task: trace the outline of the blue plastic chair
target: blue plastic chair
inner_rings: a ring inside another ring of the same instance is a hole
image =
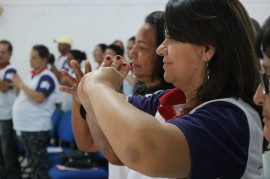
[[[51,118],[52,122],[52,129],[50,134],[53,141],[52,144],[54,145],[58,145],[59,139],[58,131],[59,127],[60,120],[64,112],[59,108],[55,108],[55,109],[53,113]]]
[[[61,152],[66,152],[71,151],[75,149],[75,141],[72,129],[71,120],[71,110],[68,111],[63,113],[58,123],[57,132],[55,130],[53,133],[58,136],[59,140],[59,146],[50,146],[47,148],[49,157],[50,165],[51,166],[53,166],[60,163],[61,162],[60,155]],[[54,152],[51,151],[56,151]]]
[[[71,170],[62,170],[56,167],[51,168],[49,172],[49,177],[50,175],[51,179],[75,179],[73,178],[80,179],[107,179],[108,177],[108,173],[105,169],[101,168],[88,169],[69,171]]]
[[[75,179],[73,178],[80,179],[107,179],[108,177],[108,172],[106,168],[101,166],[102,167],[96,167],[89,169],[74,169],[76,170],[65,169],[59,168],[58,164],[60,164],[61,160],[60,153],[56,153],[54,154],[50,154],[49,157],[50,163],[52,167],[49,172],[49,176],[53,179]],[[71,118],[71,111],[66,111],[62,116],[60,120],[58,130],[59,142],[71,143],[75,143],[75,141],[72,129]],[[68,147],[61,147],[63,152],[66,152],[74,150],[74,148]],[[95,154],[102,160],[106,160],[103,155],[98,152]]]

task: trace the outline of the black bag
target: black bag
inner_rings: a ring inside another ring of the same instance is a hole
[[[104,167],[107,169],[107,161],[105,161],[99,158],[95,152],[88,152],[76,151],[73,151],[69,152],[60,154],[61,162],[61,164],[67,167],[82,169],[86,169],[103,166]]]

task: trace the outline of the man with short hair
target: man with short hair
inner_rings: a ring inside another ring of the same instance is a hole
[[[62,84],[62,78],[61,71],[62,69],[66,69],[67,71],[71,71],[71,68],[68,63],[68,56],[72,46],[73,42],[72,38],[70,36],[66,35],[63,35],[53,40],[58,44],[58,50],[60,54],[60,56],[55,61],[50,58],[48,61],[49,65],[50,63],[51,68],[50,68],[57,78],[59,83]],[[71,110],[71,96],[66,94],[62,92],[59,92],[59,94],[57,97],[56,104],[57,108],[59,108],[65,111]]]
[[[62,69],[66,69],[69,70],[70,68],[67,62],[68,54],[71,48],[73,41],[71,37],[66,35],[63,35],[54,40],[54,42],[58,43],[58,50],[60,53],[60,55],[58,59],[54,62],[55,61],[49,61],[49,63],[51,66],[51,70],[56,76],[60,83],[61,79],[61,71]]]
[[[1,40],[0,43],[0,102],[0,178],[14,179],[21,178],[20,165],[18,159],[18,145],[16,136],[16,132],[13,130],[12,113],[12,108],[15,98],[15,93],[12,87],[11,82],[12,76],[16,73],[16,69],[10,65],[10,60],[12,53],[12,46],[10,42],[6,40]]]

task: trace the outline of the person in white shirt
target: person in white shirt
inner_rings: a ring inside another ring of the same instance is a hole
[[[171,0],[166,3],[165,18],[165,32],[166,38],[156,51],[158,55],[163,56],[164,77],[167,82],[171,82],[176,88],[171,90],[162,90],[148,96],[137,96],[129,97],[127,102],[125,98],[117,92],[123,80],[129,71],[130,65],[124,62],[122,57],[106,58],[100,68],[79,78],[77,95],[79,100],[94,123],[98,125],[105,136],[111,149],[122,163],[134,170],[145,175],[153,177],[202,179],[215,178],[263,178],[262,153],[263,136],[261,119],[258,113],[259,111],[252,100],[259,81],[259,63],[254,49],[255,31],[248,14],[241,2],[236,0]],[[161,123],[152,115],[158,113],[166,122]],[[72,86],[76,87],[77,83],[75,80]]]
[[[70,36],[66,35],[61,35],[63,36],[60,36],[54,40],[58,45],[58,50],[60,54],[60,55],[56,61],[55,62],[51,61],[49,61],[50,67],[51,65],[51,70],[56,76],[59,81],[61,81],[61,71],[62,69],[66,69],[69,70],[70,68],[67,62],[68,56],[68,54],[72,46],[73,42],[72,38]]]
[[[28,154],[28,158],[31,169],[31,178],[36,179],[48,179],[49,163],[47,151],[46,149],[50,138],[50,131],[52,127],[51,120],[51,116],[55,108],[55,97],[57,94],[58,86],[58,82],[55,76],[47,67],[47,61],[49,57],[49,52],[46,46],[40,45],[34,45],[31,51],[30,62],[32,70],[28,77],[24,82],[18,75],[14,75],[12,82],[18,93],[18,95],[15,100],[13,108],[14,129],[20,131],[22,136],[22,141]]]
[[[68,63],[68,55],[71,49],[73,43],[73,39],[68,35],[64,35],[60,36],[54,40],[58,45],[58,50],[60,54],[60,55],[55,61],[54,58],[49,58],[48,63],[50,67],[50,69],[54,74],[57,78],[59,83],[61,83],[62,79],[61,71],[62,69],[66,69],[68,71],[72,71]],[[64,111],[70,110],[70,105],[66,105],[69,103],[69,100],[66,100],[65,96],[66,95],[59,91],[59,95],[57,96],[57,100],[56,102],[59,107]]]
[[[11,82],[12,76],[17,73],[15,68],[10,64],[11,55],[13,50],[12,45],[9,41],[5,40],[1,40],[0,43],[0,149],[0,178],[17,179],[21,178],[20,164],[18,160],[18,145],[16,136],[16,132],[13,129],[12,112],[12,108],[15,98],[15,93],[12,87]]]

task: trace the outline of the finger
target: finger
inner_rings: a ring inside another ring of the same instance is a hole
[[[124,79],[125,78],[129,72],[130,68],[130,64],[126,62],[125,61],[122,65],[121,69],[119,71],[121,75],[121,77],[122,75]]]
[[[107,55],[100,66],[101,67],[109,67],[113,62],[112,56],[108,55]]]
[[[85,64],[85,74],[91,72],[92,70],[92,69],[91,65],[89,61],[86,61]]]
[[[72,88],[64,86],[59,86],[59,90],[63,92],[70,93],[68,94],[74,95],[75,93],[74,89],[71,87]]]
[[[66,79],[69,84],[73,86],[76,86],[78,82],[77,79],[76,79],[68,73],[66,69],[62,69],[61,71],[62,77]]]
[[[121,56],[117,55],[114,59],[112,65],[111,63],[111,67],[114,67],[116,70],[120,70],[122,65],[123,61]]]
[[[80,66],[77,61],[73,60],[70,62],[70,64],[76,76],[78,81],[82,80],[81,79],[84,75],[84,74],[81,70]]]

